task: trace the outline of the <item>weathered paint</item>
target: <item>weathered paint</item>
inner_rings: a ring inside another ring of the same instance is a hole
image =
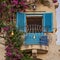
[[[17,12],[16,17],[16,27],[22,31],[26,32],[26,14],[21,12]]]
[[[53,13],[44,13],[43,16],[43,22],[44,20],[43,24],[43,28],[44,32],[53,32]]]

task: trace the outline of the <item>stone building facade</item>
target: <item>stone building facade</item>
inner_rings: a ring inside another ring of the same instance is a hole
[[[56,39],[57,41],[56,34],[57,29],[56,16],[56,9],[58,6],[58,1],[56,0],[44,0],[44,2],[42,3],[39,2],[39,0],[26,0],[28,5],[29,3],[32,4],[28,7],[30,7],[30,9],[26,9],[26,12],[20,12],[22,13],[18,12],[17,11],[16,21],[16,25],[19,29],[23,30],[26,34],[22,37],[24,37],[24,42],[21,48],[21,50],[24,50],[28,52],[29,51],[31,51],[32,55],[32,57],[36,57],[40,59],[41,60],[60,60],[60,51],[59,53],[60,49],[59,51],[59,46],[56,45]],[[0,54],[1,60],[2,60],[6,59],[4,58],[5,54],[4,56],[5,51],[4,48],[5,48],[3,45],[3,48],[0,44],[0,47],[3,49],[0,49],[2,53]],[[34,2],[35,1],[37,2]]]

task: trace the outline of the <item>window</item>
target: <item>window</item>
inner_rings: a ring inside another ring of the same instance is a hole
[[[28,17],[27,15],[27,32],[30,33],[37,33],[42,32],[42,16],[30,16]]]
[[[42,32],[43,29],[43,32],[53,32],[53,14],[51,13],[37,14],[26,14],[21,12],[17,12],[16,19],[16,27],[21,30],[25,32],[32,33],[37,33]],[[42,27],[43,27],[43,28],[42,29]]]

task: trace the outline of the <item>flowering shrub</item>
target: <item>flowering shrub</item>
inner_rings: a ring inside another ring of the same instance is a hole
[[[0,0],[0,20],[2,20],[3,21],[5,25],[10,24],[11,24],[13,19],[14,19],[16,15],[15,15],[17,11],[24,12],[25,10],[28,6],[26,4],[25,0]],[[3,24],[2,23],[2,25],[3,25]],[[1,27],[2,27],[2,26],[1,25]]]
[[[24,53],[22,53],[21,49],[20,51],[21,46],[23,43],[23,38],[20,36],[23,35],[23,32],[22,32],[15,27],[15,22],[14,24],[13,19],[15,19],[15,15],[17,11],[24,12],[27,7],[28,7],[25,2],[25,0],[0,0],[0,31],[2,27],[4,31],[5,34],[6,32],[4,39],[6,40],[6,44],[5,42],[6,50],[5,48],[6,52],[6,60],[27,60],[29,58],[30,60],[30,58],[27,54],[25,57]],[[27,59],[27,57],[28,57],[28,58]]]
[[[0,6],[0,12],[3,12],[6,8],[7,10],[8,8],[9,12],[13,12],[14,11],[15,12],[19,10],[21,11],[22,9],[24,11],[27,7],[25,3],[25,0],[1,0],[0,3],[1,3]],[[4,7],[5,9],[3,9]]]
[[[6,48],[6,60],[21,60],[23,56],[22,52],[21,54],[20,51],[21,50],[17,50],[19,49],[12,47],[14,46],[8,45]]]
[[[4,30],[8,32],[7,33],[5,37],[6,43],[5,45],[6,47],[5,51],[6,49],[6,60],[18,60],[22,59],[23,55],[21,51],[20,50],[21,45],[23,44],[23,40],[22,40],[21,36],[23,33],[18,30],[14,27],[13,28],[13,35],[10,33],[12,32],[11,27],[9,30],[8,27],[3,28],[6,29]],[[18,34],[18,32],[19,32],[19,33]]]
[[[29,58],[31,60],[33,59],[31,58],[26,54],[25,56],[24,54],[20,49],[21,45],[22,47],[23,42],[23,38],[21,37],[24,33],[17,29],[15,28],[17,27],[12,26],[14,27],[11,27],[7,28],[9,27],[4,28],[6,32],[7,32],[5,37],[6,43],[5,42],[6,49],[5,47],[6,53],[6,60],[27,60]],[[12,33],[13,31],[13,35]],[[14,30],[11,30],[12,29]]]

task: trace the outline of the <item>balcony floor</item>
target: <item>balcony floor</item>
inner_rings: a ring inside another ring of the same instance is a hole
[[[48,46],[41,45],[43,46],[37,45],[26,45],[28,46],[24,45],[21,47],[21,51],[22,50],[28,51],[27,50],[29,51],[30,49],[34,54],[33,49],[38,55],[38,53],[41,54],[46,54],[48,51]]]

